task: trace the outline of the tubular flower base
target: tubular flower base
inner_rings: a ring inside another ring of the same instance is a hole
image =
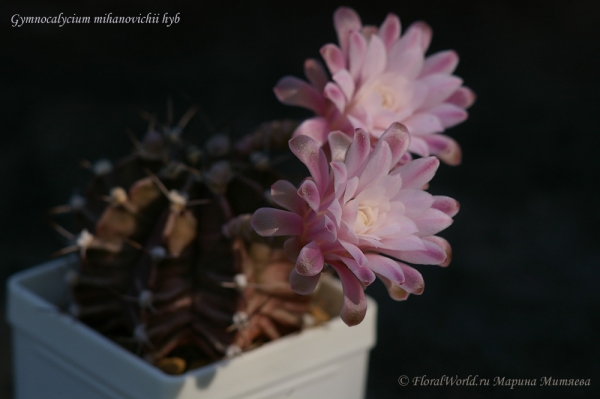
[[[326,144],[329,132],[339,129],[351,137],[355,128],[362,128],[370,132],[374,138],[379,138],[391,123],[400,122],[406,126],[412,135],[409,152],[425,157],[434,154],[449,165],[456,165],[461,163],[461,150],[457,143],[449,137],[439,133],[465,120],[468,116],[465,109],[471,106],[475,99],[474,93],[462,84],[462,80],[452,74],[458,63],[458,56],[453,50],[443,51],[424,57],[432,36],[431,28],[423,22],[413,23],[401,37],[401,27],[399,17],[390,13],[380,27],[363,26],[358,14],[350,8],[341,7],[334,13],[334,23],[340,45],[326,44],[320,51],[332,78],[330,82],[324,69],[318,61],[309,58],[305,63],[305,72],[310,84],[295,77],[287,76],[281,79],[273,90],[282,103],[309,108],[316,113],[316,117],[306,120],[295,130],[295,135],[309,135],[321,145]],[[403,163],[410,159],[410,154],[406,153]]]
[[[421,189],[434,175],[439,165],[438,159],[434,157],[421,158],[396,167],[410,146],[410,137],[405,127],[398,123],[394,123],[383,133],[372,150],[370,136],[364,129],[356,129],[353,141],[340,131],[329,134],[328,142],[333,157],[329,165],[319,142],[305,135],[295,136],[289,143],[290,149],[307,167],[313,177],[305,179],[297,190],[290,182],[280,180],[272,185],[271,194],[273,201],[284,209],[260,208],[253,214],[252,225],[261,236],[293,236],[285,242],[286,253],[296,264],[289,277],[293,290],[302,295],[314,291],[325,263],[335,269],[343,284],[345,298],[341,316],[347,325],[359,324],[365,316],[366,304],[364,289],[378,277],[385,283],[392,299],[405,300],[409,294],[421,294],[424,288],[423,278],[419,272],[404,262],[445,266],[449,263],[451,250],[447,241],[434,235],[450,225],[459,208],[458,202],[446,196],[433,196]]]

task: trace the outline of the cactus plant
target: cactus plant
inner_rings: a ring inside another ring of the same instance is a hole
[[[295,127],[292,121],[278,121],[264,124],[232,145],[230,138],[222,134],[211,135],[202,148],[188,144],[182,137],[182,130],[193,113],[192,108],[177,125],[151,123],[141,142],[135,141],[135,152],[113,165],[104,160],[88,166],[95,174],[83,196],[73,196],[68,205],[55,208],[51,214],[70,212],[75,215],[78,236],[74,237],[56,224],[58,230],[73,238],[73,246],[63,249],[60,254],[78,250],[80,259],[77,269],[68,271],[65,277],[71,288],[73,301],[68,310],[74,316],[169,373],[178,374],[195,367],[248,350],[262,343],[301,329],[307,322],[316,320],[311,315],[311,297],[295,294],[289,287],[288,275],[295,266],[285,255],[280,241],[261,238],[249,227],[252,211],[268,203],[267,188],[280,177],[271,166],[267,154],[286,143]]]
[[[273,91],[283,103],[309,108],[318,115],[297,126],[291,121],[268,122],[233,144],[226,135],[212,135],[201,148],[186,144],[181,132],[196,110],[190,109],[177,124],[158,124],[152,119],[148,130],[133,154],[112,166],[107,160],[85,165],[96,174],[83,196],[74,196],[68,205],[54,209],[52,213],[75,212],[78,236],[56,227],[75,242],[59,253],[80,252],[79,268],[66,274],[74,299],[70,313],[170,373],[179,373],[207,362],[234,355],[299,329],[322,313],[310,303],[322,273],[334,269],[342,282],[344,298],[340,316],[348,326],[360,323],[367,313],[364,289],[379,277],[395,301],[423,293],[424,280],[413,264],[449,265],[452,253],[450,243],[436,235],[452,223],[460,205],[450,197],[429,194],[426,190],[441,161],[455,166],[461,162],[461,149],[453,139],[438,133],[465,120],[476,95],[452,74],[459,58],[450,50],[424,58],[432,33],[427,24],[415,23],[401,37],[399,17],[390,13],[380,28],[363,25],[356,11],[342,6],[333,15],[340,46],[326,44],[321,51],[332,79],[318,62],[308,59],[304,69],[310,84],[293,77],[283,77]],[[297,186],[281,178],[267,153],[287,147],[307,167],[309,175]]]

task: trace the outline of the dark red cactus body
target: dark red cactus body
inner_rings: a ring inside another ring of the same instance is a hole
[[[288,121],[268,123],[231,145],[227,136],[219,135],[207,140],[204,151],[184,143],[179,130],[163,128],[161,133],[151,128],[133,154],[116,163],[113,168],[102,167],[89,184],[85,196],[73,209],[81,232],[77,241],[80,257],[78,269],[69,271],[67,278],[72,288],[71,314],[169,372],[178,372],[243,351],[303,328],[304,315],[310,310],[310,297],[297,295],[289,289],[288,276],[294,266],[281,249],[282,243],[257,237],[249,225],[249,215],[259,207],[268,205],[265,193],[279,177],[265,160],[266,153],[286,143],[296,124]]]

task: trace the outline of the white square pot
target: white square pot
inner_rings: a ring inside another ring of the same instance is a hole
[[[376,335],[376,303],[368,297],[368,310],[365,320],[358,326],[348,327],[337,317],[322,325],[269,343],[232,359],[220,361],[178,376],[167,375],[60,310],[65,308],[69,295],[64,278],[65,269],[72,266],[73,258],[62,258],[19,273],[8,280],[8,320],[12,327],[15,385],[15,399],[185,399],[199,398],[220,399],[275,399],[279,398],[308,399],[359,399],[364,397],[369,350],[374,346]],[[341,286],[336,279],[325,279],[321,292],[339,291],[328,310],[339,311]]]

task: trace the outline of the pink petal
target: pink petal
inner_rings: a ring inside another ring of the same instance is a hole
[[[408,151],[404,153],[402,157],[398,163],[399,166],[403,165],[413,160],[413,158],[411,154]]]
[[[294,132],[294,136],[299,136],[299,135],[311,137],[314,140],[321,146],[327,142],[327,137],[331,130],[330,124],[328,120],[322,117],[314,117],[306,120],[299,125]]]
[[[337,33],[339,43],[341,48],[344,53],[348,53],[348,36],[351,31],[359,31],[362,27],[362,23],[358,14],[353,9],[346,7],[339,7],[334,14],[334,26]]]
[[[362,267],[358,265],[358,264],[354,259],[345,257],[340,257],[340,259],[356,277],[363,286],[367,286],[373,283],[376,279],[376,275],[366,266]]]
[[[459,88],[456,92],[447,99],[446,102],[453,104],[465,109],[470,107],[474,103],[476,99],[476,95],[472,90],[464,86]]]
[[[456,91],[462,85],[462,79],[452,75],[436,74],[432,74],[420,80],[420,81],[428,86],[428,91],[426,99],[420,107],[420,110],[427,110],[427,109],[440,104]]]
[[[320,193],[324,194],[327,187],[329,176],[328,164],[324,153],[321,149],[319,143],[311,138],[306,136],[296,136],[289,141],[289,146],[292,152],[298,159],[306,165],[316,184]]]
[[[378,276],[379,278],[385,285],[391,298],[397,301],[402,301],[408,299],[409,293],[403,289],[398,285],[394,284],[388,279],[382,276]]]
[[[252,226],[259,235],[265,236],[301,235],[303,228],[302,218],[298,215],[290,212],[272,208],[261,208],[256,210],[252,218],[251,223]]]
[[[369,134],[364,129],[356,129],[353,142],[350,146],[346,155],[346,165],[349,179],[355,176],[357,172],[361,169],[371,150]]]
[[[377,92],[373,92],[368,95],[368,101],[366,98],[364,103],[370,107],[374,104],[377,108],[373,109],[373,128],[370,132],[374,138],[379,139],[381,136],[390,125],[404,119],[402,116],[404,113],[411,114],[413,111],[407,108],[400,112],[392,111],[388,109],[380,108],[381,94]],[[373,103],[369,102],[373,101]]]
[[[408,118],[403,123],[413,137],[416,135],[421,136],[429,134],[438,132],[442,132],[444,129],[438,117],[428,112],[421,112],[416,114],[415,114]]]
[[[455,199],[445,196],[433,196],[434,201],[431,207],[440,211],[451,217],[455,216],[458,212],[460,208],[460,204]]]
[[[289,259],[295,263],[299,255],[300,251],[303,247],[301,242],[298,237],[291,237],[284,242],[284,250]]]
[[[342,218],[342,209],[339,200],[333,200],[327,209],[333,217],[335,221],[336,226],[340,226],[340,225]]]
[[[336,74],[337,72],[346,68],[346,64],[345,57],[339,47],[333,44],[325,44],[320,50],[321,55],[325,62],[329,70],[332,75]]]
[[[405,77],[410,80],[415,79],[420,74],[423,63],[423,55],[420,49],[416,45],[411,48],[401,53],[393,53],[388,55],[388,64],[386,70]]]
[[[415,79],[420,75],[424,61],[423,51],[421,47],[421,32],[416,29],[412,29],[404,35],[393,45],[388,54],[387,71],[393,72],[404,76],[409,79]]]
[[[348,62],[348,69],[351,75],[356,82],[360,76],[360,72],[364,62],[367,49],[367,43],[363,35],[355,31],[351,31],[349,37]]]
[[[432,154],[436,155],[447,151],[450,144],[450,137],[446,136],[442,134],[436,134],[429,136],[423,138],[429,139],[427,143]]]
[[[325,87],[324,92],[324,97],[332,101],[339,111],[343,113],[345,111],[346,103],[346,98],[344,94],[340,88],[337,84],[332,82],[328,82]]]
[[[319,91],[322,92],[325,86],[328,81],[328,77],[321,63],[314,59],[307,59],[304,64],[304,71],[305,75],[311,84]]]
[[[314,111],[315,113],[320,114],[324,113],[326,108],[324,99],[320,92],[306,82],[295,77],[287,76],[281,79],[274,88],[274,92],[277,98],[284,104],[303,107]]]
[[[391,151],[387,142],[383,141],[380,146],[377,147],[377,151],[374,150],[371,154],[363,172],[361,174],[359,184],[357,191],[360,192],[371,183],[388,174],[392,166],[391,162],[392,158]]]
[[[414,160],[406,164],[401,166],[394,171],[394,173],[400,173],[402,180],[402,189],[411,188],[421,188],[433,178],[439,166],[439,160],[434,157],[427,157]]]
[[[432,30],[430,26],[426,23],[422,21],[417,21],[410,25],[406,33],[407,35],[412,29],[419,30],[420,45],[423,53],[425,53],[429,46],[431,42],[432,36]]]
[[[361,81],[367,81],[369,78],[374,77],[380,74],[384,71],[387,61],[386,50],[384,44],[378,36],[372,36],[367,47],[364,63],[363,62],[361,73]]]
[[[397,251],[421,251],[427,249],[423,243],[421,238],[413,235],[409,235],[404,237],[398,238],[387,238],[382,240],[380,247],[381,248]]]
[[[397,215],[394,218],[395,226],[391,225],[393,224],[388,225],[389,229],[388,231],[389,237],[382,237],[386,240],[400,237],[403,238],[407,238],[404,236],[408,236],[417,233],[418,231],[416,224],[410,218],[403,215]],[[382,227],[382,232],[387,228]]]
[[[347,69],[343,69],[333,74],[332,78],[338,85],[344,94],[347,101],[350,101],[354,95],[355,85],[354,80]]]
[[[352,129],[360,128],[365,129],[370,129],[373,125],[373,119],[371,113],[366,110],[363,104],[357,103],[352,106],[349,111],[346,115],[348,119],[352,126]],[[341,129],[345,131],[347,130]]]
[[[436,209],[431,208],[424,212],[420,215],[412,218],[416,224],[419,230],[419,235],[424,236],[433,235],[443,230],[452,224],[453,221],[451,217],[440,211]]]
[[[332,264],[331,266],[335,269],[339,276],[343,286],[344,302],[342,307],[340,316],[347,325],[351,326],[359,324],[365,317],[367,306],[363,288],[355,276],[345,266]]]
[[[271,198],[276,204],[290,211],[298,214],[302,214],[304,209],[304,204],[301,198],[298,196],[296,186],[285,180],[280,180],[271,185]]]
[[[363,252],[355,245],[343,240],[337,240],[344,248],[357,263],[361,267],[366,267],[368,262]]]
[[[389,258],[376,254],[367,254],[366,256],[368,260],[368,266],[375,274],[383,276],[388,279],[396,285],[400,285],[404,283],[405,279],[402,269],[397,262]]]
[[[321,216],[316,224],[310,227],[306,235],[308,237],[315,240],[321,240],[329,242],[335,242],[337,238],[337,225],[326,215]]]
[[[350,227],[346,221],[342,220],[341,225],[342,227],[343,237],[342,237],[345,241],[350,242],[354,244],[359,244],[359,240],[354,230]]]
[[[394,13],[389,13],[379,29],[378,34],[385,46],[388,51],[393,44],[400,37],[401,26],[399,18]]]
[[[421,40],[420,36],[421,32],[412,25],[411,25],[407,31],[400,37],[398,41],[393,44],[388,53],[388,60],[393,59],[399,56],[406,51],[412,48],[416,48],[420,49],[420,44]]]
[[[404,283],[399,286],[411,294],[419,295],[423,292],[424,288],[424,281],[422,275],[415,269],[400,262],[398,264],[401,268],[403,272],[405,279]]]
[[[329,132],[336,130],[342,131],[351,137],[353,133],[354,128],[349,119],[347,113],[341,113],[336,107],[332,106],[329,111],[328,117],[332,122],[332,126],[335,126],[335,128],[331,128]]]
[[[442,51],[429,56],[425,59],[422,71],[420,76],[423,77],[432,74],[438,73],[447,74],[451,74],[456,68],[459,62],[459,58],[456,52],[452,50],[445,50],[447,51]]]
[[[304,200],[308,204],[311,209],[317,213],[319,212],[320,201],[321,199],[318,189],[314,181],[307,179],[302,183],[297,191],[297,195]]]
[[[398,192],[394,199],[403,203],[405,207],[405,215],[411,218],[413,218],[431,208],[434,200],[431,194],[419,189],[408,189],[404,188]]]
[[[456,125],[462,122],[467,119],[468,115],[464,109],[457,106],[453,104],[448,103],[444,103],[437,106],[429,110],[428,112],[438,117],[444,128],[448,128]]]
[[[455,166],[460,164],[462,160],[462,152],[460,146],[451,138],[447,136],[439,134],[434,135],[424,137],[424,139],[427,143],[431,152],[448,165]]]
[[[313,276],[307,276],[301,275],[294,269],[290,272],[289,280],[290,286],[292,290],[298,294],[303,295],[307,295],[313,292],[317,285],[321,274],[317,274]]]
[[[444,267],[449,265],[451,261],[452,257],[452,249],[448,241],[441,237],[435,236],[422,237],[423,241],[428,241],[440,247],[446,254],[446,261],[438,265]]]
[[[422,157],[427,157],[430,155],[429,148],[428,144],[424,141],[423,137],[418,135],[415,133],[412,137],[411,142],[409,146],[409,151]]]
[[[319,274],[322,270],[324,266],[324,260],[323,255],[318,245],[315,241],[312,241],[302,248],[297,259],[295,268],[298,274],[305,276],[313,276]]]
[[[353,197],[356,192],[357,186],[358,188],[359,179],[356,175],[355,177],[348,179],[346,183],[346,190],[345,188],[343,203],[345,204]]]
[[[352,140],[349,136],[344,133],[340,131],[336,131],[330,133],[328,137],[328,142],[330,147],[331,157],[332,162],[345,162],[346,154],[352,142]]]
[[[380,138],[376,146],[376,148],[383,142],[388,143],[392,156],[391,164],[394,166],[398,163],[402,156],[407,150],[410,143],[410,136],[406,127],[398,122],[393,122]]]
[[[331,162],[330,165],[332,169],[334,176],[334,188],[335,198],[340,198],[343,192],[346,187],[347,178],[347,174],[346,165],[341,162]]]
[[[404,111],[400,111],[400,115],[402,115],[402,121],[406,120],[409,116],[415,113],[421,106],[426,99],[429,90],[427,85],[420,81],[415,81],[410,85],[412,92],[409,104]],[[409,132],[412,133],[409,128]],[[401,123],[405,124],[404,122]]]
[[[372,235],[361,235],[359,241],[359,245],[362,247],[377,248],[381,246],[380,240],[378,236]]]
[[[438,245],[430,241],[422,240],[426,248],[425,250],[417,251],[396,251],[385,249],[378,249],[381,252],[403,261],[415,264],[424,264],[439,265],[444,263],[447,259],[446,252]]]

